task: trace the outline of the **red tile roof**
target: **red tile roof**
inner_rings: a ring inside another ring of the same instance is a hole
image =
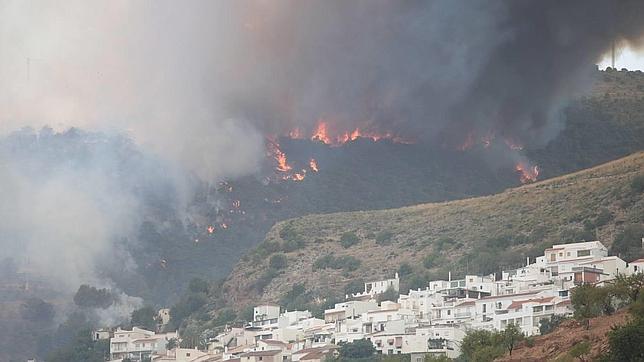
[[[547,303],[551,302],[554,298],[555,297],[543,297],[545,298],[531,299],[519,301],[513,301],[509,306],[507,309],[516,309],[520,308],[523,304],[530,303],[536,303],[540,304]]]

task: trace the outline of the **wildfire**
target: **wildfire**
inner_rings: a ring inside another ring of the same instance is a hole
[[[314,172],[318,172],[319,170],[316,160],[313,158],[311,158],[309,162],[310,169]]]
[[[311,135],[311,140],[318,141],[322,142],[326,144],[330,144],[332,143],[331,139],[328,135],[327,128],[327,123],[323,121],[319,122],[318,123],[318,124],[312,136]]]
[[[338,146],[348,142],[357,140],[359,138],[363,138],[370,139],[375,142],[384,139],[388,139],[395,143],[411,144],[412,142],[401,137],[397,136],[390,132],[381,133],[377,132],[371,132],[356,128],[350,131],[343,132],[335,135],[330,131],[328,122],[321,120],[319,120],[310,138],[312,141],[316,141],[333,146]],[[289,132],[289,137],[296,139],[304,138],[300,129],[297,128]]]
[[[516,164],[515,169],[519,174],[521,183],[526,184],[524,183],[528,183],[535,182],[537,179],[539,174],[539,170],[538,166],[527,166],[524,162],[520,162]]]
[[[286,154],[281,150],[279,144],[274,140],[269,138],[267,144],[268,151],[268,155],[275,159],[277,162],[276,171],[281,174],[280,177],[283,180],[301,181],[305,178],[307,170],[303,169],[297,172],[293,172],[293,167],[290,163],[289,165]]]

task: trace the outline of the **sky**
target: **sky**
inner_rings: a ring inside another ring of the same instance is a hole
[[[640,70],[644,71],[644,52],[640,51],[636,51],[627,47],[622,49],[618,49],[617,51],[615,63],[616,68],[619,69],[625,68],[629,70]],[[607,53],[598,65],[600,69],[604,69],[607,67],[611,66],[611,54]]]

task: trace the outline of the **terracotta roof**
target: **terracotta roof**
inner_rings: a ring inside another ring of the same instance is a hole
[[[545,298],[531,299],[519,301],[513,301],[509,306],[507,309],[516,309],[520,308],[523,304],[530,303],[539,303],[539,304],[551,302],[554,298],[555,297],[543,297]]]
[[[242,357],[246,357],[265,356],[273,356],[278,354],[282,352],[279,350],[265,350],[263,351],[253,351],[244,353],[239,356]]]
[[[317,360],[321,359],[330,353],[332,351],[313,351],[301,357],[300,356],[300,361],[311,360]]]

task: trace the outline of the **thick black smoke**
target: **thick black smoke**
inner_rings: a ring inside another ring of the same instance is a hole
[[[468,133],[480,136],[495,134],[519,143],[548,141],[561,126],[559,111],[566,102],[587,88],[594,65],[615,41],[637,46],[644,30],[644,2],[640,1],[410,1],[315,1],[257,2],[239,9],[247,20],[243,27],[238,70],[244,81],[233,85],[227,95],[231,112],[262,122],[267,127],[287,128],[298,126],[310,132],[320,118],[329,121],[338,133],[358,127],[383,131],[393,131],[407,137],[434,140],[448,136],[455,142],[462,142]]]

